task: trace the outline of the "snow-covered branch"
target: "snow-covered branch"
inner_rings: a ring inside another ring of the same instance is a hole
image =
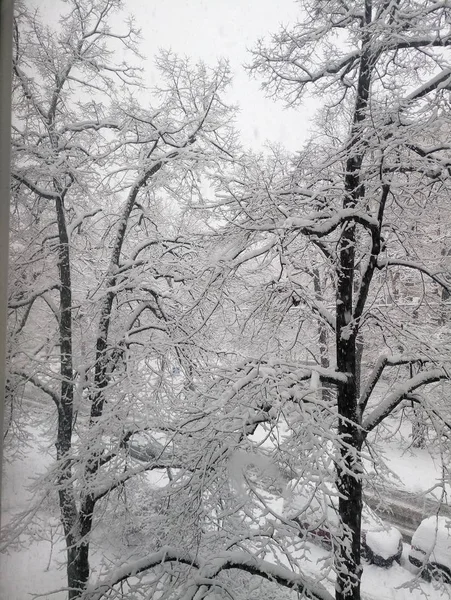
[[[123,127],[123,123],[106,119],[101,120],[93,121],[92,120],[75,122],[71,124],[64,125],[58,133],[63,134],[69,132],[81,132],[91,130],[98,131],[102,129],[112,129],[120,131]]]
[[[43,189],[36,185],[23,175],[12,171],[11,176],[16,180],[25,186],[37,195],[42,198],[50,200],[55,200],[60,198],[61,194],[55,191],[48,189]]]
[[[101,212],[102,212],[102,208],[97,208],[90,211],[87,211],[82,214],[77,216],[77,218],[73,221],[72,221],[68,227],[68,235],[71,236],[73,232],[74,232],[76,228],[81,226],[85,219],[92,217],[96,215]]]
[[[323,237],[331,233],[344,223],[354,222],[359,224],[371,231],[378,228],[378,221],[370,215],[362,212],[353,208],[344,208],[332,216],[324,215],[320,213],[306,217],[289,217],[282,223],[278,226],[275,226],[271,229],[294,230],[298,230],[305,235]]]
[[[100,582],[89,586],[82,596],[82,600],[100,600],[110,591],[112,587],[131,577],[135,576],[154,567],[167,563],[174,562],[186,565],[199,570],[200,565],[196,557],[185,552],[171,547],[165,547],[157,552],[136,561],[126,564],[114,571],[111,575]]]
[[[414,355],[391,355],[393,356],[383,355],[378,358],[362,392],[359,401],[359,406],[361,414],[364,412],[370,397],[386,366],[390,366],[411,365],[416,363],[420,363],[422,364],[427,361],[426,357]]]
[[[191,576],[187,583],[189,592],[183,597],[187,600],[193,598],[198,588],[205,583],[205,579],[210,582],[223,571],[237,569],[279,584],[312,600],[333,600],[333,596],[328,592],[326,588],[313,578],[300,573],[296,573],[286,568],[242,552],[225,552],[207,561],[202,561],[198,558],[187,553],[170,547],[166,547],[144,558],[125,565],[97,584],[91,585],[83,595],[81,600],[101,600],[114,586],[131,577],[163,564],[173,562],[186,565],[197,570],[197,573]]]
[[[412,261],[400,259],[391,259],[386,258],[382,259],[379,259],[377,263],[377,268],[382,269],[391,266],[399,266],[415,270],[424,274],[431,279],[441,287],[451,293],[451,287],[444,281],[420,263]]]
[[[407,104],[423,97],[432,91],[437,90],[450,89],[451,83],[451,67],[443,69],[436,75],[420,86],[412,92],[404,99],[403,103]],[[448,38],[446,44],[441,45],[451,45],[451,38]]]
[[[246,374],[236,379],[234,383],[227,387],[226,391],[221,396],[221,403],[227,403],[235,397],[236,395],[253,382],[261,382],[276,381],[278,390],[285,388],[288,395],[291,387],[297,383],[310,380],[315,372],[323,381],[337,384],[347,381],[347,375],[339,372],[331,368],[324,368],[319,365],[301,365],[298,363],[285,363],[281,361],[252,361],[247,364],[246,370]]]
[[[58,408],[60,405],[60,396],[41,381],[36,377],[21,370],[17,369],[13,369],[10,374],[20,377],[25,383],[29,382],[49,396],[53,401]]]
[[[8,308],[12,309],[16,309],[22,307],[32,304],[36,299],[42,296],[51,290],[58,289],[60,288],[60,284],[56,283],[37,291],[36,291],[28,297],[21,300],[15,301],[10,301],[8,304]]]
[[[368,416],[363,422],[362,426],[364,431],[369,432],[382,422],[385,418],[393,412],[405,397],[409,395],[418,388],[431,383],[446,379],[450,379],[450,376],[444,368],[430,369],[432,370],[423,371],[408,380],[403,384],[399,386],[383,400],[379,404]]]

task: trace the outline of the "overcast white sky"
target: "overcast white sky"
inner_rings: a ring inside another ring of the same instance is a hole
[[[160,48],[170,49],[179,54],[214,63],[217,58],[228,58],[234,74],[234,84],[230,94],[231,102],[241,107],[238,123],[244,144],[259,149],[267,140],[280,143],[290,150],[299,150],[307,136],[310,119],[314,111],[312,105],[285,110],[282,102],[266,98],[260,89],[261,81],[251,80],[243,65],[250,62],[250,55],[247,50],[255,46],[257,39],[277,31],[280,25],[294,23],[299,12],[299,4],[292,0],[170,0],[163,1],[146,0],[125,0],[126,11],[135,15],[142,32],[142,50],[149,60],[149,79],[151,79],[151,68],[153,57]]]
[[[256,150],[262,149],[266,141],[279,143],[293,151],[300,150],[309,133],[309,123],[315,110],[312,103],[293,109],[285,109],[282,101],[266,98],[260,88],[262,81],[251,79],[243,65],[252,61],[248,50],[254,47],[258,39],[277,32],[280,26],[294,23],[299,15],[300,4],[293,0],[124,0],[124,15],[133,14],[142,35],[141,51],[147,59],[144,65],[147,75],[147,83],[150,87],[155,81],[154,57],[160,49],[170,49],[180,55],[203,61],[213,65],[220,58],[227,58],[234,74],[234,82],[229,97],[230,103],[240,107],[237,125],[241,133],[241,141]],[[48,22],[58,18],[55,8],[59,5],[53,0],[26,0],[31,5],[38,7],[44,19]]]

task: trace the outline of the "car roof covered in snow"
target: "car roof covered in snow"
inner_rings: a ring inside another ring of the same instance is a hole
[[[451,519],[439,516],[432,516],[423,520],[412,537],[412,546],[421,550],[430,556],[429,561],[442,564],[451,568]]]

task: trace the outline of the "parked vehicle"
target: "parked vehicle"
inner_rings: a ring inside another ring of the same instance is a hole
[[[401,532],[395,527],[385,524],[380,523],[367,526],[363,523],[362,540],[362,555],[370,564],[374,564],[381,567],[390,567],[396,560],[399,564],[403,549],[402,536]],[[364,512],[369,508],[364,506]]]
[[[429,581],[433,578],[442,580],[447,583],[451,584],[451,519],[440,516],[432,516],[422,521],[412,537],[411,548],[409,555],[409,562],[420,570],[423,578]]]
[[[334,532],[338,526],[338,501],[337,496],[320,490],[316,490],[310,485],[302,485],[297,482],[289,487],[289,492],[284,507],[285,516],[294,521],[301,527],[299,535],[328,549],[332,549]],[[399,562],[402,554],[402,534],[398,529],[384,523],[365,503],[362,512],[362,555],[369,563],[384,567],[390,567],[395,561]]]

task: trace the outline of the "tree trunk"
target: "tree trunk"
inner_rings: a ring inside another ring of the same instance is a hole
[[[361,445],[360,420],[357,407],[356,369],[357,365],[356,332],[352,330],[353,288],[355,253],[355,227],[352,223],[343,230],[341,241],[340,258],[340,269],[338,274],[337,297],[337,327],[336,342],[337,370],[348,375],[347,381],[340,384],[337,391],[337,400],[339,419],[338,429],[340,444],[337,462],[337,487],[340,494],[339,503],[339,513],[343,530],[340,534],[339,547],[336,556],[337,581],[336,586],[336,600],[360,600],[361,556],[361,517],[362,503],[361,460],[360,453]]]
[[[337,457],[337,488],[340,493],[339,504],[340,520],[343,530],[340,534],[339,547],[335,559],[337,573],[336,590],[336,600],[360,600],[361,566],[362,467],[361,460],[361,448],[363,440],[361,428],[361,416],[358,406],[358,387],[360,376],[360,360],[357,349],[357,338],[359,334],[359,324],[358,319],[354,321],[354,309],[353,296],[356,271],[355,257],[356,231],[355,223],[351,222],[343,226],[339,246],[339,256],[337,272],[336,315],[336,346],[337,368],[339,372],[347,375],[347,380],[338,386],[337,395],[339,445],[339,457]],[[356,207],[365,196],[365,187],[361,179],[361,171],[365,151],[362,139],[370,90],[372,67],[372,57],[368,32],[364,31],[362,38],[362,50],[352,128],[349,142],[344,181],[345,194],[343,202],[343,209]],[[366,0],[365,5],[365,24],[369,25],[372,20],[372,0]]]
[[[58,480],[61,517],[65,536],[67,552],[67,579],[69,590],[68,596],[70,600],[78,598],[85,588],[89,575],[88,548],[86,544],[79,545],[80,534],[78,514],[72,484],[72,470],[70,457],[72,441],[73,413],[73,400],[74,390],[72,357],[73,353],[72,342],[72,299],[71,276],[69,243],[62,194],[56,201],[56,210],[59,240],[58,255],[58,264],[60,283],[60,321],[59,326],[60,354],[61,397],[58,409],[58,427],[56,444],[57,458],[60,467]]]

